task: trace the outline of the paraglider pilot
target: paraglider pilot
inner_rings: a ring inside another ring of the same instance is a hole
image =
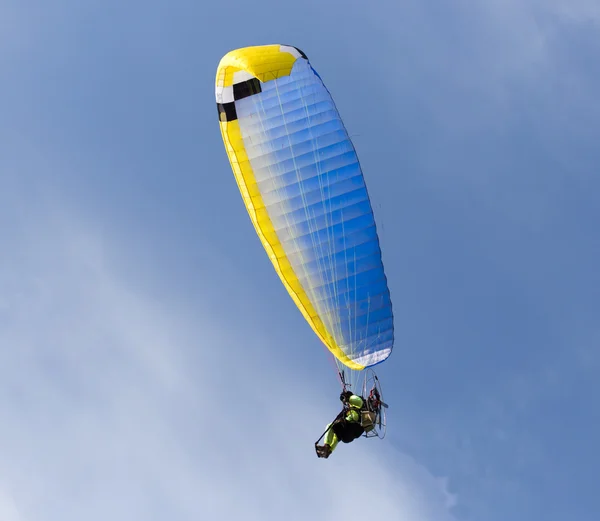
[[[345,391],[340,395],[340,399],[344,405],[343,410],[334,421],[327,425],[327,430],[324,439],[324,445],[316,446],[317,455],[321,458],[328,458],[335,448],[340,440],[344,443],[349,443],[360,437],[366,431],[361,424],[361,411],[364,401],[360,396],[355,395],[350,391]]]

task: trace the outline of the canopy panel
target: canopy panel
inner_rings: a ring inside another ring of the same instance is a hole
[[[244,202],[256,231],[284,286],[316,334],[339,361],[351,369],[360,370],[381,362],[391,354],[394,338],[392,304],[383,265],[374,216],[357,155],[330,94],[302,51],[294,47],[278,44],[237,49],[224,56],[219,65],[216,77],[216,97],[221,131],[227,153]]]

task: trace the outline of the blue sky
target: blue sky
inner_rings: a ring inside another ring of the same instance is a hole
[[[596,521],[600,514],[597,496],[600,379],[599,272],[600,109],[599,8],[593,1],[373,2],[335,1],[202,3],[185,0],[132,2],[6,1],[0,6],[0,391],[0,518],[4,521],[220,519],[364,519],[364,512],[348,499],[349,490],[366,494],[377,517],[405,521]],[[366,440],[339,448],[328,461],[315,458],[312,444],[339,406],[337,381],[324,351],[281,286],[250,225],[223,149],[214,102],[214,75],[220,57],[232,48],[279,41],[304,50],[332,93],[360,155],[378,221],[396,319],[396,348],[379,370],[390,406],[388,437],[382,442]]]

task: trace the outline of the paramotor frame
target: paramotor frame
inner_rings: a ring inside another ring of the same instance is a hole
[[[375,372],[371,369],[367,369],[363,382],[362,391],[362,395],[365,401],[365,405],[368,419],[372,421],[372,426],[370,425],[365,430],[363,436],[367,438],[377,437],[381,439],[385,437],[387,425],[386,410],[388,406],[383,400],[383,395],[380,382]],[[362,426],[367,427],[367,425]]]

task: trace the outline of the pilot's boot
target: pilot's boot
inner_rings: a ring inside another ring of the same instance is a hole
[[[325,445],[316,447],[318,457],[323,458],[328,458],[331,453],[331,449],[329,445],[325,443]]]

